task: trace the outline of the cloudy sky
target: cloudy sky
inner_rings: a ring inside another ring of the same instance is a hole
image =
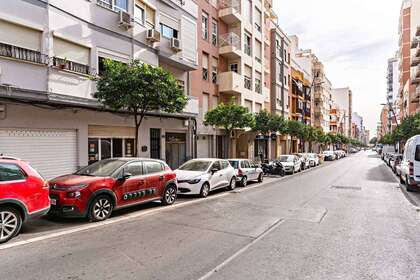
[[[364,117],[366,127],[375,133],[380,111],[380,103],[385,102],[386,86],[386,78],[387,59],[394,55],[398,47],[398,23],[401,0],[317,0],[273,0],[275,11],[279,18],[279,24],[288,35],[298,34],[300,41],[300,48],[305,49],[311,49],[323,61],[327,75],[334,87],[344,87],[349,86],[353,92],[353,109]]]

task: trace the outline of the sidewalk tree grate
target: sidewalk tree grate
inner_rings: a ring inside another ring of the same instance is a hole
[[[331,187],[331,188],[338,189],[354,190],[356,190],[361,191],[362,189],[361,187],[355,186],[342,186],[334,185],[332,186]]]

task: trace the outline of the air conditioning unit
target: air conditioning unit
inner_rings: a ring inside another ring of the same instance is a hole
[[[148,29],[147,32],[146,38],[148,41],[155,42],[160,42],[160,32],[154,29]]]
[[[170,45],[171,49],[174,49],[172,50],[179,52],[177,51],[181,51],[181,49],[180,40],[176,38],[172,38],[171,41]]]
[[[119,14],[119,26],[124,28],[129,29],[133,27],[132,20],[132,18],[130,14],[124,11],[120,11]]]

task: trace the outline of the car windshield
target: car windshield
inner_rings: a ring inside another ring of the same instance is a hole
[[[78,175],[91,176],[104,177],[111,176],[115,171],[126,163],[126,161],[113,159],[109,159],[111,160],[105,160],[99,161],[81,169],[74,174]]]
[[[189,161],[185,163],[181,166],[180,165],[179,170],[190,171],[206,171],[209,167],[211,163],[211,161],[207,161],[193,160],[194,161]]]
[[[280,158],[278,160],[281,162],[293,162],[293,156],[280,156]]]
[[[229,161],[229,162],[234,169],[238,169],[239,163],[239,161]]]

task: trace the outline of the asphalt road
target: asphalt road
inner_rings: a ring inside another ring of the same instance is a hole
[[[298,175],[279,180],[272,179],[262,185],[256,185],[237,191],[216,194],[207,199],[186,199],[172,207],[146,206],[135,211],[119,213],[107,223],[87,224],[81,220],[58,223],[54,221],[39,221],[42,230],[36,230],[35,224],[27,226],[22,234],[5,247],[0,247],[0,280],[37,279],[242,279],[420,279],[420,215],[405,197],[391,172],[374,153],[362,152],[353,156]]]

